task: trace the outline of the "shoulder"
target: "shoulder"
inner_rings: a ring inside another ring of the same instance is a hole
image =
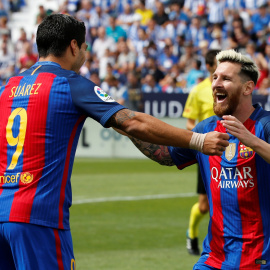
[[[67,80],[70,86],[70,90],[73,92],[78,92],[81,94],[88,92],[92,90],[93,90],[96,85],[93,82],[86,78],[82,76],[75,73],[74,73],[67,77]]]

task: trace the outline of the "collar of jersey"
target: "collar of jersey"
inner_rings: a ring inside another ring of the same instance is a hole
[[[59,67],[61,67],[60,64],[56,63],[57,62],[47,61],[39,61],[41,62],[37,62],[35,65],[35,66],[42,65],[53,65]]]

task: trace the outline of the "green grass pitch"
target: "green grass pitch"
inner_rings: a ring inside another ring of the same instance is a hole
[[[191,205],[197,201],[196,188],[196,169],[195,165],[180,171],[175,167],[165,167],[146,159],[86,159],[76,158],[72,175],[73,205],[71,209],[71,229],[77,266],[77,270],[163,270],[167,269],[174,270],[190,270],[199,257],[189,255],[186,250],[185,237]],[[200,246],[207,231],[208,217],[204,217],[200,227]]]

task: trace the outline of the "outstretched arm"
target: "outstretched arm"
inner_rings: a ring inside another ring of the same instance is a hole
[[[226,120],[221,121],[223,125],[227,130],[230,133],[239,139],[244,145],[250,147],[267,162],[270,163],[270,144],[269,144],[263,140],[262,140],[253,134],[248,130],[246,128],[238,119],[233,116],[222,116],[224,117],[222,118]]]
[[[225,149],[229,144],[227,140],[229,139],[229,135],[227,134],[215,132],[208,133],[207,135],[195,133],[194,132],[172,126],[156,118],[144,113],[135,112],[124,108],[113,115],[108,122],[109,126],[119,129],[129,136],[139,139],[139,140],[153,144],[186,148],[190,148],[198,150],[208,155],[221,155]]]
[[[129,137],[130,139],[137,148],[146,156],[156,162],[160,164],[160,165],[171,166],[175,165],[171,157],[167,146],[153,144],[142,141],[133,137]]]

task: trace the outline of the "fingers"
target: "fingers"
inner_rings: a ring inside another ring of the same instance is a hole
[[[219,134],[219,138],[222,140],[227,140],[225,141],[229,140],[230,137],[229,134],[225,133],[217,133]]]

